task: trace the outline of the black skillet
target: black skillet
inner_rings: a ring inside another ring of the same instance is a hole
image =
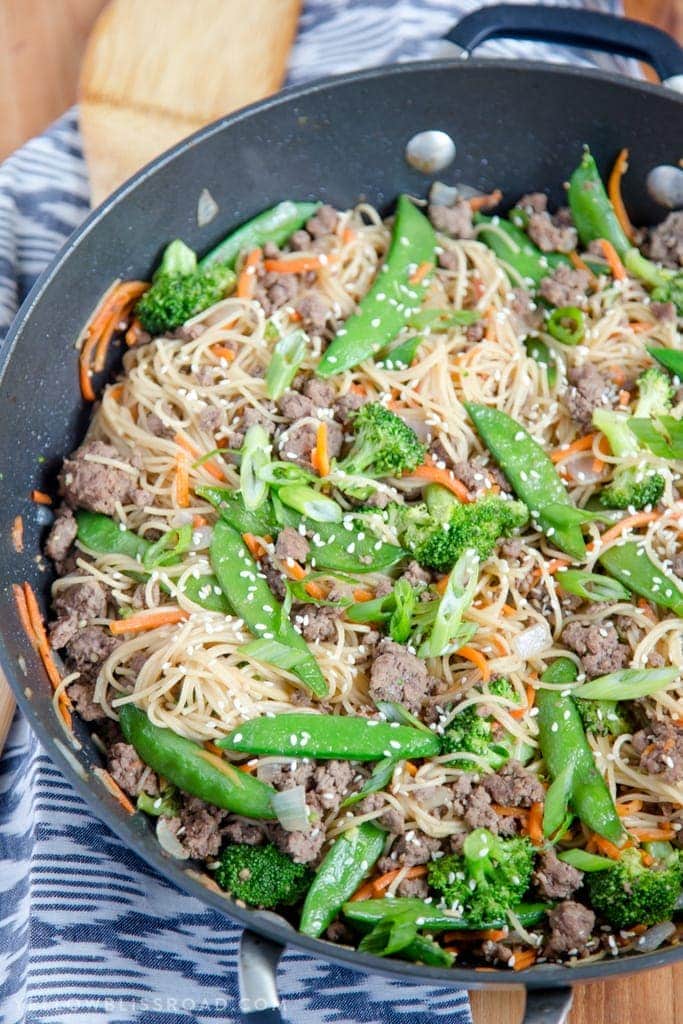
[[[677,165],[683,146],[683,97],[672,88],[683,81],[683,50],[665,34],[638,23],[573,9],[503,5],[480,10],[463,19],[447,36],[465,58],[477,44],[495,36],[531,38],[606,50],[650,62],[669,89],[596,71],[515,61],[446,60],[378,68],[296,88],[210,125],[145,168],[86,219],[35,285],[14,323],[1,355],[2,471],[0,482],[0,664],[26,717],[46,749],[86,802],[135,852],[180,887],[245,926],[240,972],[243,1014],[255,1024],[280,1020],[274,972],[281,949],[286,943],[344,965],[416,982],[490,988],[510,985],[513,977],[505,971],[444,970],[380,959],[299,935],[278,915],[243,909],[201,885],[180,863],[164,856],[143,815],[127,816],[91,773],[100,757],[83,723],[78,723],[80,773],[64,753],[64,736],[52,712],[48,680],[20,627],[12,601],[11,582],[29,578],[47,606],[49,578],[35,562],[48,517],[27,499],[33,487],[52,488],[61,458],[80,442],[89,414],[79,395],[73,342],[99,296],[115,277],[148,278],[164,243],[178,236],[200,251],[208,249],[236,225],[283,198],[324,199],[343,209],[361,198],[388,209],[400,191],[425,195],[430,179],[404,161],[405,144],[417,133],[434,128],[448,133],[456,144],[455,160],[438,176],[447,181],[468,183],[488,192],[499,185],[512,200],[525,191],[549,189],[552,203],[562,201],[561,183],[577,162],[583,144],[589,142],[603,172],[623,145],[630,147],[630,171],[625,182],[625,201],[636,223],[653,223],[665,213],[646,192],[646,175],[657,165]],[[526,1024],[561,1024],[569,1010],[572,984],[671,964],[683,957],[683,946],[568,969],[558,965],[535,966],[513,981],[528,986]],[[219,205],[219,215],[205,228],[197,226],[197,199],[207,187]],[[25,554],[15,554],[9,540],[13,517],[20,512],[25,523]]]

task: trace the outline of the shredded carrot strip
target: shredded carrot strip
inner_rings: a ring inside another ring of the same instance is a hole
[[[533,579],[540,579],[543,573],[543,568],[550,575],[554,575],[562,568],[571,564],[570,560],[557,558],[549,561],[544,567],[536,566],[532,571]]]
[[[418,770],[417,766],[410,761],[405,761],[404,764],[405,769],[411,777],[416,777]]]
[[[674,838],[676,834],[672,826],[668,824],[664,826],[652,828],[635,828],[629,829],[630,834],[632,835],[640,842],[668,841]]]
[[[187,454],[185,451],[179,451],[176,456],[176,466],[174,486],[176,503],[180,508],[187,508],[190,504],[189,474]]]
[[[330,461],[328,447],[328,428],[326,422],[321,422],[317,428],[315,453],[316,457],[316,463],[315,467],[319,475],[322,477],[329,475],[330,469]]]
[[[476,649],[466,645],[458,649],[456,652],[459,656],[473,663],[479,671],[484,683],[489,682],[491,673],[488,662],[483,654]]]
[[[353,383],[350,387],[350,392],[363,397],[367,394],[367,390],[365,386],[357,383]]]
[[[53,658],[46,631],[36,597],[29,583],[25,581],[23,585],[29,619],[36,641],[36,647],[53,688],[57,688],[61,682],[61,677]],[[63,702],[60,698],[60,708],[71,706],[67,696],[63,694]]]
[[[575,268],[576,269],[581,270],[588,274],[590,278],[590,283],[594,285],[597,281],[596,276],[590,268],[575,250],[569,253],[569,258]]]
[[[534,705],[536,697],[536,688],[530,684],[527,684],[525,688],[526,696],[526,705],[523,707],[510,710],[509,712],[512,718],[521,720]]]
[[[37,640],[33,632],[27,606],[25,594],[23,588],[18,584],[13,584],[12,589],[18,614],[23,628],[34,649],[37,649]]]
[[[592,837],[592,841],[598,851],[611,859],[619,860],[621,856],[621,852],[619,848],[610,841],[599,835],[594,833]]]
[[[149,283],[137,281],[127,281],[119,284],[109,291],[95,312],[87,328],[85,339],[79,357],[79,376],[82,395],[87,401],[93,401],[95,397],[91,379],[92,371],[99,372],[104,368],[108,347],[119,324],[124,323],[138,299],[149,287]]]
[[[176,444],[195,459],[201,458],[201,452],[195,445],[181,434],[176,434],[173,439]],[[210,460],[202,464],[204,469],[217,480],[224,481],[225,476],[222,470]]]
[[[176,624],[189,618],[189,612],[179,608],[161,608],[154,610],[140,613],[121,620],[114,620],[109,623],[110,632],[115,635],[121,635],[129,633],[139,633],[158,628],[162,626]]]
[[[105,787],[115,798],[120,805],[131,815],[135,813],[136,809],[118,784],[107,770],[97,766],[93,771],[96,776],[100,778]]]
[[[527,831],[530,839],[533,845],[538,846],[542,845],[544,840],[543,831],[543,819],[544,805],[540,802],[534,802],[529,811],[527,826]]]
[[[447,489],[452,493],[463,503],[469,503],[471,499],[468,491],[464,484],[454,476],[451,471],[437,467],[425,462],[423,465],[419,466],[409,475],[423,479],[431,483],[435,483],[439,484]]]
[[[605,463],[597,457],[593,459],[591,466],[592,466],[592,471],[597,474],[602,473],[605,467]]]
[[[250,533],[246,532],[242,534],[242,538],[253,558],[257,560],[261,558],[265,554],[266,550],[257,537]]]
[[[649,332],[653,330],[655,325],[653,323],[640,321],[629,322],[629,328],[635,333],[644,333]]]
[[[375,597],[372,591],[362,588],[358,588],[353,591],[354,600],[359,603],[363,603],[371,600]]]
[[[513,817],[523,819],[527,819],[528,815],[528,811],[522,808],[492,803],[491,806],[494,811],[499,815],[505,817]]]
[[[658,519],[661,514],[656,512],[639,512],[625,517],[616,524],[601,535],[601,543],[605,544],[620,536],[624,532],[629,529],[635,529],[648,524]]]
[[[591,449],[596,436],[594,432],[578,439],[566,447],[556,449],[550,453],[550,458],[553,463],[557,464],[573,454]]]
[[[621,387],[626,382],[626,376],[624,370],[620,367],[616,365],[612,365],[609,369],[612,380],[616,385]]]
[[[306,577],[306,571],[299,563],[292,561],[284,560],[282,563],[282,568],[285,574],[292,580],[299,581]]]
[[[380,896],[386,888],[387,889],[403,870],[401,867],[388,872],[375,879],[372,885],[373,891],[376,896]],[[403,876],[406,879],[413,879],[425,876],[428,870],[426,865],[419,865],[410,868]]]
[[[433,270],[434,266],[433,262],[425,261],[420,264],[415,271],[409,278],[409,284],[414,285],[420,284],[431,271]]]
[[[342,234],[342,244],[347,245],[354,241],[356,237],[356,233],[352,228],[346,227]]]
[[[485,320],[486,324],[485,329],[485,339],[488,341],[496,341],[496,318],[497,312],[494,306],[490,305],[486,311],[485,316]]]
[[[253,296],[256,283],[256,268],[260,261],[262,256],[262,252],[260,248],[256,248],[248,253],[238,278],[236,292],[237,298],[249,299]]]
[[[640,851],[640,855],[643,866],[648,867],[653,866],[655,858],[644,849]]]
[[[460,930],[445,932],[442,937],[444,941],[460,943],[476,942],[488,939],[495,941],[499,941],[508,935],[508,929],[484,929],[482,930],[468,930],[467,932]]]
[[[135,317],[126,331],[125,336],[125,342],[128,347],[132,347],[137,344],[143,332],[143,328],[139,319]]]
[[[198,529],[207,525],[207,520],[203,516],[199,514],[195,514],[193,517],[192,522],[193,529]]]
[[[21,515],[14,516],[14,518],[11,530],[11,538],[13,547],[16,553],[22,553],[24,549],[23,536],[23,519]]]
[[[629,404],[631,396],[629,390],[621,389],[618,396],[620,406],[625,406]]]
[[[479,195],[471,197],[468,201],[470,208],[474,212],[489,208],[498,204],[501,200],[503,195],[501,189],[495,189],[491,194]]]
[[[599,239],[600,243],[602,247],[605,258],[613,275],[616,280],[626,280],[626,271],[612,243],[605,239]]]
[[[44,505],[48,505],[48,506],[52,504],[52,498],[46,493],[39,490],[34,489],[31,493],[31,500],[38,504]]]
[[[216,744],[209,740],[206,740],[203,745],[205,750],[207,750],[217,756],[223,758],[223,753],[222,749],[216,746]]]
[[[246,764],[238,765],[236,766],[238,770],[246,774],[250,774],[254,772],[256,768],[255,764],[244,763]]]
[[[434,588],[441,596],[444,593],[448,582],[449,575],[447,574],[441,577],[440,577],[436,584],[434,584]]]
[[[656,616],[653,612],[653,610],[647,599],[643,597],[639,597],[637,601],[637,605],[640,610],[653,621],[656,621]]]
[[[327,593],[325,589],[315,581],[311,581],[305,584],[305,589],[307,594],[312,597],[319,600],[324,600]]]
[[[302,322],[302,317],[301,313],[296,310],[289,313],[289,318],[290,322],[294,323],[298,323]]]
[[[236,354],[233,350],[225,346],[218,344],[211,345],[211,352],[218,358],[224,359],[229,362],[234,361]]]
[[[617,814],[622,817],[628,816],[642,810],[643,803],[641,799],[636,799],[629,802],[616,805]]]
[[[350,898],[351,902],[368,899],[374,897],[374,886],[372,881],[369,881],[362,884]]]
[[[310,271],[318,271],[333,261],[329,255],[325,261],[321,257],[307,256],[278,259],[265,259],[264,264],[266,271],[281,274],[286,274],[290,273],[295,274],[304,273]]]
[[[536,950],[529,949],[514,953],[513,969],[515,972],[527,969],[535,963],[538,955]]]
[[[502,612],[504,616],[511,617],[516,615],[516,609],[512,606],[506,603],[502,607]]]
[[[635,232],[625,207],[621,191],[621,181],[628,168],[628,158],[629,152],[627,148],[622,148],[616,159],[608,179],[608,194],[621,227],[629,240],[633,241]]]

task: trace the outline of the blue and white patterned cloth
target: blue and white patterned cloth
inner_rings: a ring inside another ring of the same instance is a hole
[[[171,886],[128,850],[88,809],[48,758],[20,716],[16,717],[0,766],[0,1022],[7,1024],[129,1024],[182,1024],[239,1018],[235,967],[239,930],[229,920]],[[88,211],[88,185],[74,110],[7,160],[0,170],[0,340],[35,278]],[[426,58],[439,53],[439,38],[463,12],[480,5],[470,0],[308,0],[290,63],[290,82],[397,60]],[[466,992],[456,989],[411,985],[356,973],[292,951],[281,961],[280,986],[286,1019],[293,1022],[350,1021],[425,1024],[434,1017],[463,1024],[471,1022]],[[523,55],[544,59],[562,59],[632,70],[628,62],[529,45],[494,42],[481,49],[485,55]],[[618,9],[618,0],[591,0],[582,6],[609,11]]]

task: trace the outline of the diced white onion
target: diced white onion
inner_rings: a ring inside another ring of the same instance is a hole
[[[197,222],[199,227],[203,227],[212,221],[220,209],[218,205],[208,189],[204,188],[200,194],[198,201],[197,212]]]
[[[582,485],[594,483],[603,479],[603,473],[594,469],[595,458],[594,453],[590,452],[579,452],[562,461],[562,467],[566,469],[570,475],[571,479]]]
[[[167,819],[162,816],[157,819],[156,833],[159,844],[166,853],[177,859],[185,860],[189,859],[189,854],[175,834],[170,828]]]
[[[212,537],[212,527],[208,526],[202,526],[193,530],[192,539],[190,550],[196,551],[205,549],[210,546]]]
[[[537,655],[551,645],[551,635],[548,625],[545,621],[536,623],[532,626],[524,630],[512,640],[512,645],[519,656],[526,660]]]
[[[276,794],[272,799],[272,806],[282,827],[289,832],[307,832],[310,828],[305,797],[305,788],[300,785]]]

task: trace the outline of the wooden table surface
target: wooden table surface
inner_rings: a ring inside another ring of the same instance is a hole
[[[0,160],[8,155],[27,139],[41,131],[75,101],[80,60],[89,31],[106,0],[0,0],[0,39],[2,43],[0,66]],[[683,969],[683,965],[613,981],[577,987],[569,1024],[679,1024],[683,1019]],[[500,993],[472,992],[472,1006],[476,1024],[516,1024],[522,1014],[523,996],[517,989]],[[683,0],[625,0],[627,14],[663,27],[681,41],[683,37]]]

